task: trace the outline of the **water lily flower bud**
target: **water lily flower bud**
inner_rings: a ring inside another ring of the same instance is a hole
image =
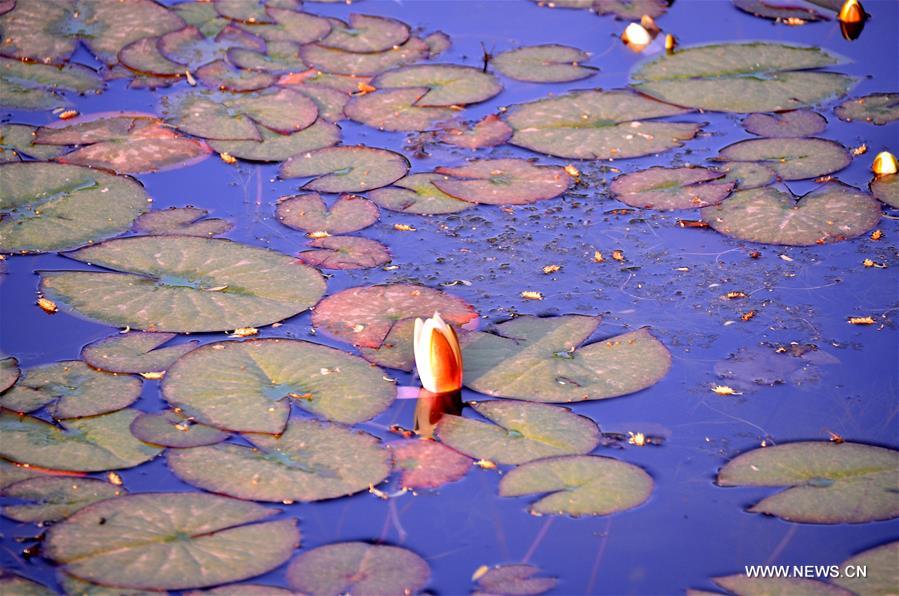
[[[842,6],[838,16],[839,21],[846,23],[858,23],[864,21],[866,14],[861,4],[858,0],[846,0]]]
[[[446,393],[460,390],[462,385],[462,356],[458,338],[453,328],[443,321],[439,314],[435,312],[434,316],[424,321],[416,319],[414,329],[414,353],[417,371],[424,388],[433,393]]]
[[[649,45],[652,41],[652,36],[644,27],[637,23],[631,23],[626,28],[621,37],[622,40],[632,48],[641,49]]]
[[[872,164],[872,171],[878,176],[883,176],[897,173],[897,161],[894,155],[887,151],[883,151],[876,156]]]

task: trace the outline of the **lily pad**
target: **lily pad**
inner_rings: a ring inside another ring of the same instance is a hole
[[[375,545],[362,542],[344,542],[319,547],[301,554],[291,562],[286,572],[288,584],[293,590],[312,596],[325,596],[333,594],[415,594],[420,592],[429,581],[431,571],[426,561],[410,550],[388,545]]]
[[[851,122],[857,120],[877,125],[884,125],[899,119],[899,93],[877,93],[854,99],[846,100],[834,109],[835,114],[842,120]]]
[[[156,413],[143,413],[133,420],[130,428],[133,435],[145,442],[171,448],[188,448],[218,444],[228,438],[228,433],[212,427],[197,422],[174,411],[170,410]]]
[[[833,579],[833,582],[861,596],[885,595],[896,591],[896,587],[899,583],[899,573],[897,573],[895,562],[899,556],[899,540],[867,550],[854,556],[842,563],[841,568],[859,565],[865,566],[867,572],[867,577],[853,577],[843,576]]]
[[[424,37],[423,40],[429,47],[429,58],[434,59],[444,53],[452,47],[452,42],[450,36],[439,30]]]
[[[301,59],[311,66],[328,73],[358,76],[373,76],[389,70],[410,64],[428,58],[430,49],[427,44],[417,37],[412,37],[407,41],[399,46],[379,52],[369,53],[355,53],[327,47],[317,44],[311,44],[304,46],[301,50]]]
[[[656,153],[680,146],[687,140],[692,139],[703,124],[683,122],[659,122],[652,119],[683,114],[689,111],[625,91],[607,91],[589,90],[575,92],[557,97],[551,97],[515,106],[509,111],[506,120],[515,131],[510,143],[537,152],[560,157],[578,159],[623,159]]]
[[[130,425],[140,412],[133,409],[123,409],[104,415],[62,421],[60,427],[33,417],[4,412],[0,413],[0,456],[22,464],[57,470],[91,472],[134,467],[155,457],[162,449],[137,440],[130,432]]]
[[[190,25],[168,33],[159,37],[157,43],[158,50],[167,59],[182,65],[183,70],[195,71],[206,65],[217,62],[222,65],[230,49],[240,47],[261,51],[265,50],[265,40],[238,27],[229,24],[208,36],[195,26]]]
[[[393,382],[385,379],[381,370],[358,357],[332,348],[297,340],[275,339],[260,339],[240,342],[231,341],[208,344],[184,356],[169,369],[162,384],[163,395],[170,404],[201,423],[232,431],[278,434],[282,432],[287,424],[292,404],[312,414],[335,421],[350,424],[370,419],[384,410],[393,402],[396,390]]]
[[[421,107],[445,107],[482,102],[495,96],[502,90],[502,86],[495,76],[473,67],[449,64],[432,64],[401,67],[382,74],[374,78],[371,84],[377,88],[423,88],[427,90],[414,104]]]
[[[504,476],[499,485],[499,496],[511,497],[550,493],[532,504],[530,510],[532,514],[543,514],[581,516],[607,515],[636,507],[648,499],[653,489],[653,480],[643,469],[628,463],[605,457],[575,455],[550,458],[530,462],[514,468]]]
[[[217,60],[200,66],[196,71],[196,78],[207,87],[216,90],[242,93],[262,90],[274,85],[278,78],[272,73],[246,70],[233,67],[224,60]]]
[[[447,214],[460,212],[473,206],[470,202],[457,199],[443,192],[432,183],[436,180],[441,180],[445,177],[436,173],[421,173],[408,175],[395,182],[392,186],[374,190],[369,193],[369,198],[383,208],[404,213],[427,215]]]
[[[189,206],[187,207],[171,207],[167,209],[147,212],[135,220],[135,228],[142,233],[160,235],[182,235],[204,237],[211,237],[223,234],[231,230],[234,226],[230,222],[216,218],[206,218],[207,210]]]
[[[855,85],[856,79],[847,75],[815,70],[840,63],[842,58],[821,48],[768,42],[752,42],[704,45],[685,48],[641,64],[631,74],[634,88],[651,97],[677,105],[714,111],[735,112],[772,112],[813,106],[845,94]]]
[[[73,19],[75,7],[73,1],[47,3],[38,1],[23,0],[15,3],[14,9],[0,16],[0,32],[4,41],[4,54],[19,59],[28,59],[43,63],[59,63],[69,58],[77,46],[78,40],[67,35],[59,35],[66,23]]]
[[[18,575],[9,572],[6,569],[0,570],[0,592],[7,594],[15,594],[21,596],[55,596],[56,592],[41,584]]]
[[[590,54],[573,47],[555,44],[544,45],[528,46],[500,53],[492,59],[491,63],[501,74],[515,80],[540,83],[559,83],[581,80],[594,75],[599,69],[579,64],[589,59]]]
[[[303,6],[299,0],[278,0],[274,2],[268,2],[264,0],[214,0],[213,4],[217,13],[225,18],[250,24],[263,24],[275,22],[267,12],[269,6],[279,7],[283,9],[298,10]]]
[[[57,91],[69,91],[83,93],[102,90],[103,82],[97,72],[86,66],[76,63],[70,63],[60,66],[38,63],[23,62],[15,59],[0,56],[0,104],[12,108],[35,110],[48,109],[69,104]]]
[[[496,565],[475,580],[479,588],[476,594],[539,595],[549,591],[556,587],[558,580],[553,577],[541,577],[537,575],[542,571],[533,565],[525,564]]]
[[[129,332],[125,334],[117,334],[89,344],[82,349],[81,355],[84,361],[93,368],[116,373],[144,373],[165,371],[180,357],[196,348],[199,343],[198,339],[184,343],[167,347],[160,347],[176,337],[174,333]]]
[[[734,187],[734,182],[723,182],[724,174],[700,167],[690,167],[668,168],[656,166],[643,170],[616,177],[611,186],[611,192],[616,199],[634,207],[661,210],[691,209],[719,203],[727,197]]]
[[[809,110],[795,110],[776,114],[768,114],[758,113],[752,114],[743,120],[743,126],[749,132],[758,136],[771,138],[794,137],[804,137],[813,136],[821,132],[826,128],[827,122],[825,118],[816,112]]]
[[[69,120],[62,120],[47,126],[40,127],[35,133],[36,143],[47,145],[87,145],[107,141],[119,141],[126,140],[136,131],[160,124],[158,118],[151,114],[136,112],[105,112],[86,116],[82,116]]]
[[[720,182],[734,182],[736,190],[746,190],[766,186],[776,181],[777,177],[776,172],[766,165],[753,162],[726,162],[712,168],[716,171],[723,173],[724,177],[720,179]]]
[[[169,59],[160,50],[158,46],[158,37],[146,37],[135,41],[122,48],[118,55],[118,60],[120,64],[133,71],[163,77],[179,77],[185,74],[189,69],[186,65]],[[192,2],[184,4],[197,4]]]
[[[270,162],[284,161],[294,155],[332,146],[340,142],[341,136],[340,128],[333,124],[319,119],[312,125],[300,131],[289,134],[280,134],[263,127],[257,127],[263,140],[259,141],[250,140],[240,141],[210,141],[209,145],[216,151],[220,153],[226,153],[234,157],[251,161]]]
[[[851,157],[848,151],[837,142],[816,138],[762,138],[741,141],[721,149],[717,159],[725,161],[745,161],[761,163],[771,168],[784,180],[795,180],[811,178],[827,175],[842,169],[851,163]]]
[[[42,161],[51,159],[64,152],[65,148],[35,144],[35,133],[38,129],[32,126],[20,124],[1,124],[0,129],[0,163],[22,161],[22,156]]]
[[[34,502],[33,504],[8,505],[3,508],[4,516],[23,523],[54,522],[64,519],[86,506],[105,499],[121,496],[127,493],[123,488],[103,481],[88,478],[40,477],[21,481],[7,487],[2,491],[3,496]]]
[[[299,55],[300,45],[290,41],[274,41],[267,44],[265,52],[244,48],[231,48],[228,53],[228,61],[239,68],[274,73],[281,73],[307,70]]]
[[[352,97],[343,109],[347,118],[378,129],[388,131],[423,131],[433,128],[436,123],[453,118],[456,112],[450,108],[434,107],[422,107],[416,104],[429,92],[424,88],[412,88],[408,89],[390,89]]]
[[[599,15],[613,14],[616,18],[623,20],[638,20],[644,15],[655,18],[664,14],[668,9],[669,3],[665,0],[591,0],[589,7]]]
[[[349,24],[345,23],[336,19],[331,20],[332,30],[320,43],[324,46],[349,52],[364,53],[372,53],[385,51],[402,44],[408,40],[410,35],[410,29],[406,24],[391,18],[353,13],[349,15]]]
[[[463,166],[451,168],[439,167],[434,171],[447,177],[433,181],[434,186],[452,197],[471,202],[498,205],[525,204],[556,197],[565,192],[573,184],[573,179],[563,168],[548,166],[537,166],[526,160],[518,159],[491,159],[472,161]]]
[[[14,385],[20,376],[20,371],[18,361],[13,357],[0,358],[0,393],[2,393]]]
[[[388,446],[393,454],[394,469],[400,473],[400,480],[402,487],[412,490],[419,489],[435,489],[464,477],[472,467],[472,459],[442,444],[431,440],[409,439],[409,440],[390,442]]]
[[[288,559],[301,540],[295,518],[262,522],[278,511],[258,505],[212,495],[191,493],[152,493],[115,498],[91,505],[49,530],[44,545],[44,554],[61,566],[64,571],[78,578],[114,587],[154,590],[177,590],[215,585],[244,579],[270,571]]]
[[[280,436],[256,434],[244,435],[253,448],[226,443],[214,446],[168,451],[168,463],[173,472],[187,483],[208,490],[244,499],[280,502],[287,500],[307,502],[340,497],[356,493],[382,481],[390,472],[389,455],[375,437],[339,426],[306,419],[293,418]]]
[[[298,254],[298,258],[305,264],[319,268],[343,270],[372,268],[388,263],[391,259],[390,253],[386,246],[377,241],[365,238],[355,237],[338,237],[317,238],[307,244],[312,248]]]
[[[0,490],[15,483],[32,478],[46,477],[52,470],[39,470],[29,466],[18,465],[5,460],[0,460]]]
[[[319,194],[312,193],[283,198],[278,201],[276,215],[281,223],[291,228],[311,233],[324,232],[331,234],[342,234],[354,232],[370,226],[379,220],[379,212],[377,206],[365,198],[354,195],[342,195],[328,208]]]
[[[315,103],[319,111],[319,118],[318,124],[323,119],[329,122],[338,122],[345,118],[344,110],[345,106],[350,100],[350,95],[338,89],[322,85],[306,84],[291,86],[290,88],[306,96]]]
[[[875,177],[870,184],[870,191],[877,199],[890,206],[899,209],[899,175],[895,174]]]
[[[80,579],[62,571],[57,571],[57,579],[61,587],[65,594],[73,596],[147,596],[147,591],[105,587],[99,584]],[[192,4],[195,2],[188,2],[185,4]]]
[[[667,374],[671,361],[669,351],[645,328],[579,347],[594,331],[599,323],[599,318],[577,315],[567,315],[553,318],[521,317],[497,325],[495,333],[475,332],[462,337],[465,385],[487,395],[543,402],[569,402],[616,397],[639,391],[653,385]]]
[[[488,460],[498,464],[516,465],[547,457],[590,453],[599,443],[599,428],[591,419],[578,415],[563,407],[534,403],[496,400],[471,404],[475,411],[495,424],[486,423],[475,419],[449,415],[442,417],[437,427],[437,434],[441,441],[456,450],[473,458]]]
[[[475,149],[498,146],[508,141],[514,132],[512,128],[497,116],[491,114],[471,126],[467,125],[462,126],[451,124],[442,126],[438,136],[441,142],[469,149]]]
[[[92,416],[115,411],[130,405],[140,396],[142,384],[140,380],[131,376],[98,371],[79,360],[70,360],[31,368],[25,371],[14,387],[0,396],[0,407],[19,412],[32,412],[47,405],[51,416],[58,419]]]
[[[736,192],[730,198],[719,204],[701,209],[701,217],[714,229],[726,235],[743,240],[762,243],[801,246],[837,242],[860,235],[875,226],[880,218],[880,206],[870,195],[838,183],[829,183],[797,200],[792,194],[768,187]]]
[[[71,258],[105,268],[111,271],[64,271],[42,272],[41,291],[61,306],[85,317],[112,325],[152,331],[184,332],[215,331],[267,325],[302,312],[314,304],[324,294],[325,284],[319,272],[281,253],[224,240],[179,236],[140,236],[104,242],[69,254]],[[132,307],[134,303],[142,305],[138,311]]]
[[[793,22],[797,20],[805,22],[813,22],[830,20],[828,16],[813,9],[802,6],[792,5],[780,5],[767,2],[764,0],[733,0],[734,5],[740,10],[758,17],[780,22],[784,21]]]
[[[833,524],[842,523],[862,523],[899,517],[899,501],[896,497],[896,477],[899,470],[899,451],[855,443],[837,443],[826,441],[807,441],[756,449],[737,456],[719,471],[717,482],[720,486],[754,486],[789,487],[784,491],[765,498],[749,508],[750,512],[772,515],[793,522]]]
[[[401,178],[408,172],[409,162],[403,155],[387,150],[358,145],[350,146],[330,147],[296,155],[283,164],[279,174],[281,178],[316,178],[305,184],[302,188],[314,191],[335,193],[348,192],[360,192],[386,186]]]
[[[283,42],[293,42],[302,45],[320,40],[331,31],[331,24],[329,20],[315,15],[286,8],[280,8],[270,4],[265,11],[271,22],[250,24],[243,26],[243,29],[263,39],[268,43]]]
[[[852,596],[850,592],[843,589],[818,580],[796,577],[749,577],[744,574],[735,574],[735,575],[713,578],[714,583],[728,592],[740,596],[768,596],[779,595],[802,596]]]
[[[267,585],[255,584],[230,584],[232,585],[222,586],[201,592],[210,596],[292,596],[296,593],[286,589]],[[200,596],[201,593],[193,592],[188,596]]]

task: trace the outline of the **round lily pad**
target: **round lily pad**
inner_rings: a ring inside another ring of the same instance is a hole
[[[429,581],[431,571],[426,561],[410,550],[388,545],[375,545],[362,542],[344,542],[319,547],[301,554],[291,562],[286,572],[288,584],[293,590],[313,596],[327,596],[333,594],[415,594],[420,592]]]
[[[176,337],[173,333],[130,332],[125,334],[116,334],[85,346],[81,353],[82,359],[93,368],[116,373],[144,373],[165,371],[179,358],[197,347],[200,341],[196,340],[167,347],[160,347]]]
[[[726,162],[712,168],[716,171],[723,173],[724,177],[719,180],[723,183],[730,182],[735,183],[735,190],[746,190],[768,185],[776,181],[777,175],[775,171],[766,165],[753,162]]]
[[[324,292],[326,285],[318,272],[281,253],[224,240],[181,236],[139,236],[111,241],[69,253],[71,258],[105,268],[111,271],[46,271],[41,274],[41,292],[60,306],[87,318],[117,326],[152,331],[186,332],[215,331],[267,325],[302,312],[317,302]]]
[[[263,0],[214,0],[213,4],[216,12],[227,19],[244,22],[250,24],[263,24],[275,22],[267,12],[267,6],[275,6],[284,9],[299,10],[302,6],[300,0],[279,0],[270,3]]]
[[[837,142],[816,138],[763,138],[741,141],[721,149],[718,159],[725,161],[745,161],[761,163],[771,168],[784,180],[796,180],[823,176],[841,170],[851,162],[851,157],[848,151]]]
[[[332,30],[320,43],[324,46],[349,52],[364,53],[382,52],[404,43],[409,39],[410,29],[406,24],[391,18],[354,13],[349,15],[349,24],[345,23],[336,19],[331,20]]]
[[[20,124],[0,124],[0,163],[22,161],[23,156],[42,161],[52,159],[65,151],[63,147],[58,147],[35,144],[35,134],[38,129],[32,126]]]
[[[0,412],[0,456],[19,463],[48,469],[89,472],[128,468],[136,466],[155,457],[162,449],[137,440],[130,432],[130,424],[141,412],[127,408],[103,415],[62,421],[60,427],[33,417],[4,412]]]
[[[895,591],[899,581],[899,573],[896,568],[895,562],[899,556],[899,540],[864,551],[843,562],[841,566],[844,569],[851,566],[864,566],[867,571],[867,577],[849,577],[844,575],[833,579],[833,582],[860,596],[887,594]]]
[[[306,184],[302,188],[314,191],[335,193],[346,192],[359,192],[389,185],[405,175],[409,168],[409,162],[403,155],[387,150],[358,145],[325,148],[295,155],[282,165],[280,172],[281,178],[300,178],[317,177]]]
[[[228,53],[228,60],[234,65],[242,69],[276,73],[283,73],[307,70],[299,55],[300,45],[290,41],[276,41],[267,43],[265,53],[247,48],[231,48]]]
[[[660,122],[652,119],[682,114],[689,111],[625,91],[609,91],[587,90],[515,106],[508,113],[506,121],[515,131],[509,143],[541,153],[572,159],[623,159],[656,153],[680,146],[687,140],[692,139],[701,128],[702,124],[683,122]]]
[[[768,114],[758,113],[752,114],[743,120],[743,126],[749,132],[758,136],[771,138],[792,137],[804,137],[813,136],[821,132],[826,128],[827,122],[825,118],[816,112],[809,110],[795,110],[776,114]]]
[[[526,160],[518,159],[492,159],[472,161],[463,166],[451,168],[439,167],[434,171],[447,177],[433,181],[434,186],[452,197],[471,202],[497,205],[518,204],[525,204],[556,197],[566,191],[573,184],[573,179],[563,168],[547,166],[537,166]]]
[[[0,396],[0,407],[19,412],[31,412],[47,406],[51,416],[60,419],[93,416],[125,408],[134,402],[140,396],[142,384],[140,380],[130,375],[120,375],[96,370],[79,360],[72,360],[31,368],[25,371],[14,387]]]
[[[733,0],[734,5],[740,10],[758,17],[780,22],[791,20],[799,20],[807,22],[825,21],[830,19],[827,16],[811,8],[807,8],[803,6],[774,4],[760,0]]]
[[[330,32],[331,28],[330,20],[318,16],[284,7],[278,7],[270,3],[264,11],[271,22],[242,25],[243,29],[265,40],[267,44],[287,41],[299,44],[305,44],[319,41]]]
[[[173,472],[185,482],[203,489],[244,499],[280,502],[287,500],[305,502],[336,498],[356,493],[380,482],[390,474],[389,456],[376,437],[340,426],[307,419],[293,418],[280,436],[251,434],[244,437],[253,444],[252,448],[229,443],[168,451],[168,463]]]
[[[0,570],[0,592],[7,594],[14,594],[24,596],[55,596],[56,592],[41,584],[18,575],[9,572],[5,570]]]
[[[862,523],[899,517],[899,502],[895,494],[895,482],[899,467],[899,451],[855,443],[837,443],[826,441],[807,441],[756,449],[737,456],[719,471],[717,482],[720,486],[756,486],[789,487],[784,491],[765,498],[749,508],[750,512],[772,515],[793,522],[834,524],[841,523]]]
[[[395,182],[392,186],[374,190],[368,194],[369,198],[383,208],[404,213],[427,215],[456,213],[474,206],[470,202],[457,199],[443,192],[432,183],[436,180],[442,180],[444,176],[434,173],[409,174]]]
[[[0,459],[0,490],[15,483],[32,478],[46,477],[52,470],[39,470],[29,466],[18,465],[5,460]]]
[[[0,56],[0,104],[10,108],[33,110],[49,109],[69,104],[57,91],[70,91],[82,93],[102,90],[103,82],[97,72],[86,66],[76,63],[68,63],[62,66],[31,62],[27,62]]]
[[[33,504],[8,505],[3,508],[3,516],[25,523],[54,522],[64,519],[84,507],[101,500],[124,495],[126,492],[123,488],[104,481],[87,478],[53,477],[39,477],[20,481],[5,488],[2,492],[3,496],[33,502]]]
[[[591,419],[578,415],[563,407],[537,403],[497,400],[471,403],[475,411],[495,424],[486,423],[475,419],[449,415],[442,417],[437,427],[437,434],[441,441],[456,450],[477,459],[484,459],[499,464],[515,465],[551,456],[583,454],[591,452],[599,443],[599,428]]]
[[[497,116],[490,114],[472,125],[463,125],[447,124],[441,127],[439,134],[440,141],[448,144],[469,149],[475,149],[498,146],[508,141],[513,133],[512,128]]]
[[[228,438],[229,434],[220,430],[197,422],[174,411],[168,410],[163,412],[153,413],[143,413],[134,419],[130,428],[133,435],[145,442],[172,448],[189,448],[217,444]]]
[[[858,120],[877,125],[884,125],[899,119],[899,93],[877,93],[845,101],[834,109],[835,114],[843,121],[853,121]]]
[[[271,86],[277,81],[277,77],[273,74],[265,72],[245,70],[233,67],[224,60],[217,60],[200,66],[196,71],[196,78],[209,88],[221,91],[240,92],[246,92],[263,90]]]
[[[220,153],[226,153],[234,157],[251,161],[270,162],[284,161],[294,155],[332,146],[340,142],[341,136],[340,127],[320,119],[312,125],[300,131],[289,134],[280,134],[263,127],[257,127],[263,140],[259,141],[249,140],[209,141],[209,145],[216,151]]]
[[[458,480],[465,476],[472,467],[472,459],[440,443],[431,440],[417,439],[391,442],[388,446],[393,454],[394,469],[400,473],[400,480],[402,487],[410,489],[434,489]]]
[[[771,112],[809,107],[843,95],[855,84],[856,79],[847,75],[815,70],[840,63],[842,58],[819,47],[792,45],[769,42],[752,42],[704,45],[685,48],[638,65],[631,74],[634,88],[647,95],[672,104],[715,111],[734,112]]]
[[[74,18],[74,4],[70,2],[59,2],[49,3],[24,1],[16,2],[13,9],[0,16],[0,27],[4,40],[4,54],[20,59],[28,59],[43,62],[59,63],[66,60],[74,51],[78,43],[77,38],[59,34],[65,24]]]
[[[690,167],[668,168],[655,166],[647,169],[617,177],[611,185],[611,192],[616,199],[635,207],[662,210],[690,209],[719,203],[727,197],[734,188],[734,182],[723,182],[724,174],[700,167]]]
[[[292,404],[310,413],[335,421],[351,424],[370,419],[385,409],[393,402],[396,390],[393,382],[385,379],[382,371],[360,358],[332,348],[297,340],[275,339],[259,339],[240,342],[230,341],[208,344],[184,356],[169,369],[162,384],[162,392],[168,402],[199,422],[232,431],[278,434],[286,427]]]
[[[158,118],[151,114],[136,112],[103,112],[66,120],[62,120],[47,126],[40,127],[35,134],[37,143],[47,145],[87,145],[105,141],[117,141],[126,140],[137,131],[159,124]]]
[[[850,592],[836,586],[818,580],[799,577],[750,577],[745,574],[735,574],[735,575],[713,578],[714,583],[731,594],[742,596],[760,596],[780,594],[794,596],[853,596]]]
[[[77,578],[63,571],[57,571],[57,579],[61,588],[65,594],[76,596],[146,596],[146,591],[118,588],[112,588]],[[189,2],[186,4],[192,4],[195,2]]]
[[[542,594],[551,590],[557,585],[558,581],[555,577],[539,577],[541,570],[533,565],[525,564],[496,565],[475,580],[479,589],[477,594],[500,594],[533,595]]]
[[[414,104],[423,107],[444,107],[477,103],[492,98],[502,90],[502,86],[495,76],[473,67],[449,64],[435,64],[431,65],[415,65],[398,68],[382,74],[373,79],[371,84],[377,88],[423,88],[427,90]]]
[[[20,376],[20,370],[16,358],[12,357],[0,358],[0,393],[2,393],[14,385]]]
[[[533,503],[530,508],[531,514],[544,514],[582,516],[607,515],[636,507],[647,500],[653,490],[653,480],[643,469],[628,463],[605,457],[575,455],[549,458],[533,461],[514,468],[504,476],[499,485],[499,496],[511,497],[550,493]]]
[[[456,113],[449,108],[435,107],[423,107],[416,104],[429,92],[424,88],[411,88],[407,89],[389,89],[352,97],[343,109],[347,118],[378,129],[388,131],[424,131],[432,128],[435,124],[452,118]]]
[[[295,518],[263,522],[278,511],[258,505],[208,494],[186,493],[151,493],[110,499],[87,507],[48,531],[42,551],[66,572],[78,578],[113,587],[149,590],[178,590],[208,586],[240,580],[265,573],[285,562],[299,544],[300,537]]]
[[[666,0],[592,0],[588,7],[600,15],[613,14],[617,19],[628,20],[638,20],[644,15],[655,18],[661,16],[668,10],[669,4]]]
[[[403,44],[384,51],[371,53],[355,53],[327,47],[317,44],[309,44],[301,48],[301,59],[314,68],[330,73],[337,74],[359,76],[373,76],[389,70],[425,59],[429,56],[429,47],[425,42],[416,37],[412,37]]]
[[[149,197],[141,185],[131,178],[116,176],[84,167],[40,162],[23,162],[0,165],[0,211],[3,215],[0,225],[0,252],[48,252],[73,248],[119,234],[127,230],[137,216],[146,210]]]
[[[81,22],[67,25],[74,31],[79,31],[80,39],[100,61],[106,64],[114,64],[118,53],[122,48],[136,40],[147,37],[156,36],[184,27],[184,21],[166,7],[152,0],[134,0],[127,3],[107,0],[81,0],[77,6],[77,15]]]
[[[668,350],[645,328],[579,347],[593,332],[599,324],[598,318],[576,315],[547,318],[524,316],[496,325],[496,333],[475,332],[462,336],[464,371],[463,380],[468,387],[487,395],[543,402],[569,402],[616,397],[639,391],[653,385],[666,375],[672,362]]]
[[[354,232],[370,226],[379,220],[379,212],[377,206],[365,198],[354,195],[342,195],[328,208],[319,194],[313,193],[282,198],[277,204],[276,215],[281,223],[291,228],[311,233],[316,232],[326,232],[330,234],[342,234]]]
[[[206,218],[208,210],[188,206],[186,207],[173,207],[163,210],[150,211],[137,218],[134,225],[135,229],[146,234],[165,235],[182,235],[202,237],[212,237],[223,234],[231,230],[234,226],[230,222],[216,218]]]
[[[504,76],[521,81],[543,83],[557,83],[581,80],[594,75],[598,69],[594,67],[580,65],[580,63],[589,59],[589,54],[573,47],[555,44],[528,46],[500,53],[492,59],[491,64]]]
[[[452,45],[451,37],[441,31],[437,31],[424,37],[423,40],[429,47],[429,58],[434,59],[449,50]]]
[[[870,195],[838,183],[830,183],[798,199],[788,193],[769,187],[736,192],[728,199],[719,204],[701,209],[701,217],[714,229],[726,235],[743,240],[772,244],[800,246],[837,242],[860,235],[875,226],[880,218],[880,206]]]
[[[267,585],[255,584],[248,584],[244,583],[217,587],[212,589],[203,591],[202,593],[211,596],[291,596],[296,593],[286,589]],[[189,593],[189,596],[200,596],[199,592]]]
[[[899,175],[895,174],[875,177],[870,184],[870,191],[877,199],[890,206],[899,209]]]
[[[316,267],[342,270],[371,268],[386,264],[392,259],[388,248],[377,241],[365,238],[336,236],[315,239],[308,243],[310,250],[306,250],[298,254],[298,258],[305,264]]]
[[[174,77],[184,75],[188,68],[183,64],[169,59],[161,52],[158,46],[158,37],[146,37],[133,42],[122,48],[118,55],[119,63],[133,71],[160,76]]]
[[[350,100],[350,95],[338,89],[322,85],[307,84],[303,85],[295,85],[290,88],[306,96],[315,103],[319,111],[320,118],[318,124],[323,119],[329,122],[338,122],[345,118],[344,110],[345,106]]]

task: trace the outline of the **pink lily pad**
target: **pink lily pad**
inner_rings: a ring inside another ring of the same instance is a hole
[[[565,192],[573,184],[573,179],[563,168],[547,166],[537,166],[528,161],[519,159],[492,159],[490,160],[476,160],[458,168],[440,167],[434,171],[445,176],[444,180],[436,180],[432,183],[443,192],[458,199],[471,202],[497,205],[524,204],[554,198]]]
[[[375,223],[379,217],[379,211],[375,204],[365,198],[354,195],[342,195],[330,208],[326,206],[320,195],[312,193],[279,199],[276,214],[278,219],[286,226],[310,233],[317,232],[325,232],[331,234],[342,234],[354,232],[365,228]]]
[[[365,238],[342,236],[327,237],[315,239],[308,243],[311,249],[299,253],[298,258],[305,264],[319,268],[345,270],[352,269],[362,269],[376,267],[390,262],[391,256],[387,247],[377,241]]]

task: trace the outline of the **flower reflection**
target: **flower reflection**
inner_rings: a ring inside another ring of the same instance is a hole
[[[432,438],[436,426],[444,414],[457,415],[461,414],[462,408],[461,391],[438,394],[432,393],[426,390],[421,390],[416,405],[414,416],[414,430],[421,438]]]

